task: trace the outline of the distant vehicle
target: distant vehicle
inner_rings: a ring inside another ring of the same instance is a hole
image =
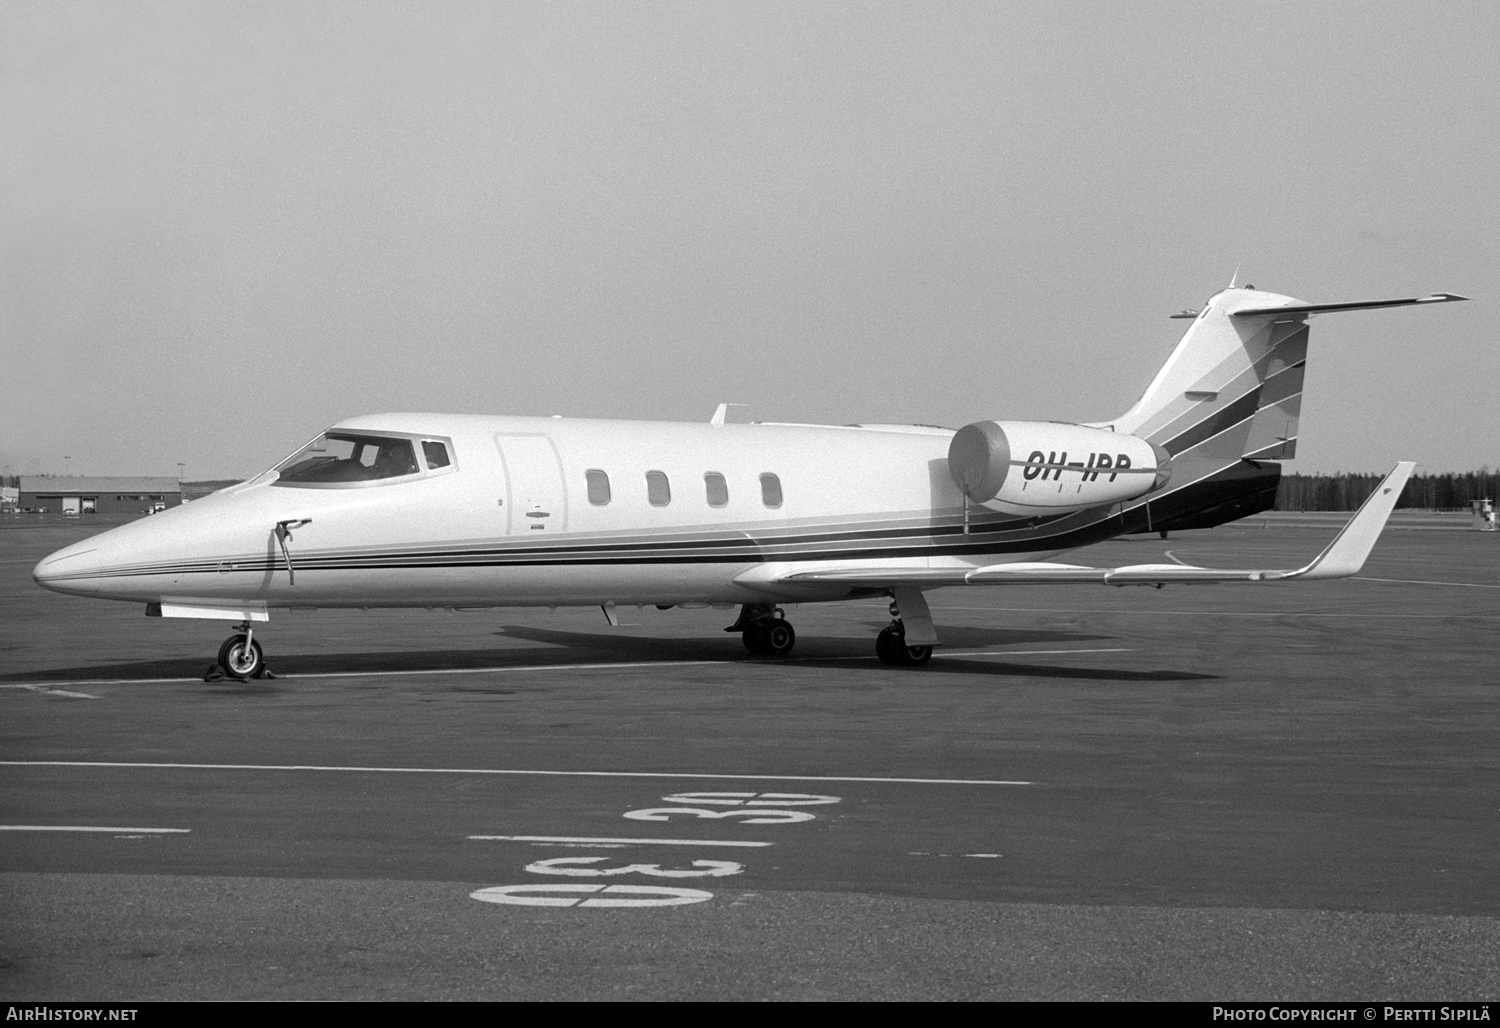
[[[908,425],[727,424],[723,405],[707,424],[400,413],[342,421],[257,478],[59,550],[35,566],[35,582],[63,593],[146,603],[148,615],[240,621],[217,655],[225,674],[241,679],[262,673],[265,660],[252,626],[286,607],[470,607],[600,605],[613,624],[616,605],[739,605],[733,630],[756,655],[785,657],[796,639],[780,605],[889,595],[893,622],[876,638],[876,654],[889,665],[921,666],[940,642],[923,592],[944,586],[1052,584],[1164,585],[1170,583],[1301,581],[1349,576],[1360,570],[1414,465],[1400,462],[1330,546],[1301,569],[1234,571],[1158,563],[1109,569],[1050,562],[1059,553],[1128,533],[1211,526],[1271,508],[1283,459],[1294,457],[1311,314],[1464,300],[1450,294],[1370,302],[1314,304],[1232,283],[1196,312],[1185,335],[1135,406],[1112,420],[1082,424],[987,419],[954,430]]]

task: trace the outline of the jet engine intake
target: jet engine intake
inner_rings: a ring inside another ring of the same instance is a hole
[[[968,500],[997,511],[1015,514],[1044,514],[1061,513],[1130,500],[1163,487],[1170,477],[1170,455],[1157,446],[1135,436],[1073,424],[1048,422],[986,421],[963,426],[954,436],[949,446],[949,472]]]

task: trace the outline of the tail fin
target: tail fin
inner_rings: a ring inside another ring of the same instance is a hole
[[[1249,461],[1289,459],[1295,456],[1308,338],[1307,318],[1314,314],[1461,300],[1466,298],[1444,293],[1426,297],[1349,303],[1309,304],[1291,297],[1247,288],[1228,288],[1214,296],[1198,314],[1177,315],[1194,321],[1138,402],[1122,416],[1099,425],[1138,436],[1162,448],[1172,457],[1173,479],[1166,492],[1150,498],[1151,510],[1182,518],[1217,504],[1239,512],[1213,520],[1212,524],[1254,512],[1236,504],[1242,490],[1233,481]]]
[[[1418,298],[1312,305],[1291,297],[1245,288],[1229,288],[1214,296],[1201,311],[1139,401],[1111,424],[1116,431],[1131,433],[1165,448],[1176,460],[1179,455],[1231,462],[1241,459],[1290,459],[1295,453],[1308,334],[1307,318],[1310,314],[1464,300],[1447,293]]]
[[[1222,290],[1206,304],[1137,403],[1113,422],[1115,430],[1134,434],[1168,450],[1177,466],[1179,454],[1195,463],[1206,460],[1221,468],[1244,457],[1289,458],[1294,454],[1308,336],[1305,314],[1267,315],[1250,318],[1233,317],[1236,310],[1300,305],[1294,298],[1242,288]]]

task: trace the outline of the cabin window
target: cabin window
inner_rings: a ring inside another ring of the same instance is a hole
[[[704,474],[707,502],[710,507],[719,508],[726,506],[728,502],[728,493],[726,480],[722,474],[714,472]]]
[[[342,432],[322,435],[278,467],[278,481],[288,483],[344,483],[376,481],[420,473],[412,440],[401,438]]]
[[[671,500],[669,480],[666,474],[660,471],[647,471],[646,476],[648,499],[652,506],[667,506]]]
[[[446,444],[436,440],[423,440],[421,444],[423,452],[429,470],[447,467],[452,463]]]
[[[611,490],[608,475],[603,470],[591,469],[586,472],[587,496],[589,503],[596,506],[603,506],[609,504],[611,497]]]
[[[782,488],[778,476],[772,473],[765,473],[760,475],[760,480],[763,503],[767,508],[778,508],[782,505],[783,499]]]

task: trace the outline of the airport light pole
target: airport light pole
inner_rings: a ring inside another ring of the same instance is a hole
[[[176,465],[179,469],[179,488],[180,502],[187,502],[184,480],[185,476],[185,462],[176,462]]]
[[[65,455],[63,459],[65,463],[65,477],[70,476],[70,464],[68,463],[71,459],[70,455]]]

